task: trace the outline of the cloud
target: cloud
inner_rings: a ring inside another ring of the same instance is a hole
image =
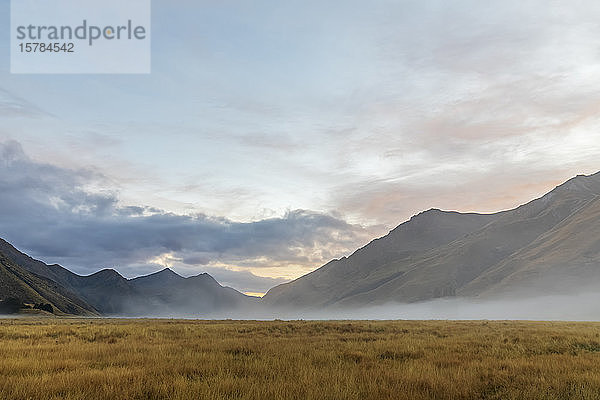
[[[290,278],[348,252],[384,231],[354,225],[382,224],[390,229],[418,212],[432,207],[465,211],[494,211],[513,207],[538,196],[576,174],[597,172],[600,149],[600,93],[596,89],[600,74],[598,45],[600,5],[590,2],[567,3],[524,0],[489,3],[473,0],[448,1],[344,2],[291,1],[274,8],[271,2],[257,1],[242,10],[228,2],[187,2],[179,9],[162,0],[154,5],[178,25],[158,17],[154,26],[158,56],[151,77],[71,76],[67,79],[3,76],[8,91],[0,91],[1,130],[20,140],[37,159],[51,160],[51,165],[30,160],[15,147],[2,158],[2,230],[37,255],[85,271],[112,264],[128,272],[168,265],[182,271],[215,267]],[[52,121],[11,117],[36,112],[34,102],[60,117]],[[66,169],[65,165],[101,165],[114,181],[95,170]],[[344,217],[309,210],[339,210]],[[188,46],[172,47],[173,41],[189,41]]]
[[[600,36],[600,5],[588,2],[573,4],[525,0],[488,3],[474,0],[384,1],[373,4],[357,1],[293,1],[273,7],[272,2],[258,1],[241,8],[228,2],[186,2],[177,8],[162,0],[154,5],[176,25],[158,17],[154,26],[157,56],[151,77],[137,78],[72,76],[68,79],[6,78],[6,87],[59,115],[66,125],[52,128],[47,124],[31,127],[20,120],[9,130],[30,149],[50,136],[48,154],[67,154],[84,165],[103,162],[109,168],[125,170],[117,161],[126,162],[148,174],[137,181],[124,184],[120,197],[183,213],[195,206],[211,215],[223,215],[244,221],[282,213],[285,208],[320,210],[341,209],[359,223],[377,222],[391,227],[428,206],[485,210],[510,207],[529,199],[533,190],[516,191],[542,175],[543,191],[562,178],[591,171],[599,150],[600,96],[596,88],[600,73],[600,55],[595,44]],[[103,132],[105,136],[82,136],[80,122],[84,127],[100,120],[104,126],[86,130]],[[514,181],[514,185],[484,185],[499,178]],[[173,40],[189,41],[188,46],[172,47]],[[70,130],[74,144],[59,135]]]
[[[467,211],[493,211],[514,207],[553,188],[557,184],[579,173],[592,173],[598,171],[600,95],[592,90],[600,75],[600,56],[594,43],[600,34],[599,26],[592,22],[600,13],[598,5],[585,2],[572,7],[563,4],[532,1],[491,4],[474,1],[446,2],[416,2],[406,1],[388,9],[389,20],[374,31],[380,45],[375,61],[379,68],[368,86],[344,103],[353,116],[347,126],[328,132],[324,137],[334,137],[335,130],[343,133],[335,140],[334,169],[343,173],[331,192],[331,204],[362,223],[373,222],[395,225],[421,210],[434,207]]]
[[[118,192],[104,189],[111,181],[93,169],[73,170],[37,162],[27,157],[18,141],[0,143],[0,217],[1,235],[21,249],[48,262],[56,262],[81,272],[92,272],[102,267],[116,267],[132,275],[136,269],[147,270],[149,265],[160,266],[177,266],[190,274],[213,269],[225,282],[248,291],[259,292],[267,290],[266,283],[280,283],[282,279],[263,279],[247,271],[268,269],[277,276],[276,270],[292,266],[311,269],[334,257],[339,257],[369,239],[368,230],[356,225],[350,225],[339,217],[305,210],[291,210],[282,216],[250,222],[236,222],[223,217],[210,216],[202,214],[180,215],[149,207],[120,205]],[[290,272],[281,270],[281,276],[286,276]]]
[[[39,108],[31,103],[23,99],[16,96],[5,90],[0,88],[0,117],[4,118],[7,117],[34,117],[47,116],[47,114]]]

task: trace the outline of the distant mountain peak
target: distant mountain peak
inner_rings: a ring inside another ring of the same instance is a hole
[[[595,173],[586,175],[587,174],[579,174],[563,183],[561,186],[567,185],[573,183],[573,182],[590,181],[600,181],[600,171]]]
[[[216,283],[216,281],[211,275],[205,272],[188,278],[186,279],[192,279],[207,280],[211,280],[211,281],[215,280]]]
[[[427,215],[444,213],[448,211],[444,211],[438,208],[430,208],[430,209],[420,212],[419,213],[415,215],[415,217]]]
[[[119,272],[118,273],[115,269],[109,268],[103,269],[93,274],[87,276],[87,278],[92,279],[88,282],[109,282],[112,284],[121,284],[127,281]]]
[[[561,193],[567,192],[574,193],[580,193],[588,196],[591,195],[593,196],[600,195],[600,172],[589,175],[580,174],[570,179],[557,187],[548,194]]]
[[[171,276],[182,277],[171,269],[167,267],[162,270],[155,273],[156,275]]]
[[[89,276],[94,276],[98,277],[102,276],[103,277],[118,277],[122,278],[122,275],[118,273],[115,269],[111,268],[105,268]]]
[[[185,280],[185,278],[176,273],[169,268],[163,268],[165,269],[146,275],[137,277],[131,280],[133,282],[152,282],[152,284],[160,284],[166,282],[178,281]]]
[[[444,210],[437,208],[431,208],[429,209],[421,212],[411,217],[411,220],[417,219],[428,218],[434,218],[438,216],[447,215],[455,215],[464,214],[466,213],[461,213],[457,211]]]
[[[190,278],[184,278],[169,268],[165,268],[152,274],[132,279],[126,279],[114,269],[108,268],[86,276],[78,275],[56,264],[48,265],[32,258],[14,248],[11,244],[0,238],[0,301],[5,297],[18,296],[22,301],[51,304],[62,313],[81,315],[180,315],[184,314],[197,315],[206,315],[217,310],[226,310],[244,306],[250,298],[232,289],[223,287],[207,273]]]

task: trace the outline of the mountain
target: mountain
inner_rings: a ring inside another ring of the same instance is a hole
[[[432,210],[420,214],[346,258],[335,260],[296,280],[273,288],[262,300],[269,305],[310,307],[374,305],[392,301],[412,302],[442,297],[499,295],[520,288],[524,290],[542,290],[562,285],[563,290],[576,288],[575,281],[600,280],[600,199],[600,173],[588,176],[577,176],[542,197],[515,209],[494,214],[465,214]],[[560,285],[561,279],[567,278],[569,284]]]
[[[294,281],[272,288],[260,302],[264,305],[296,308],[351,307],[374,305],[390,302],[414,302],[443,297],[465,297],[530,296],[538,294],[596,291],[600,284],[600,173],[588,176],[580,175],[564,183],[542,197],[512,210],[491,214],[463,213],[432,209],[419,214],[347,257],[333,261]],[[133,279],[126,279],[115,270],[105,269],[88,276],[78,275],[59,265],[49,265],[31,258],[0,238],[0,302],[15,297],[22,303],[48,304],[60,314],[93,315],[113,315],[208,316],[232,310],[256,310],[258,300],[221,285],[207,274],[185,278],[168,269]]]
[[[135,278],[130,281],[133,287],[146,298],[152,299],[152,309],[161,314],[205,314],[223,310],[228,310],[252,305],[256,299],[245,295],[231,288],[221,286],[216,280],[206,273],[195,276],[184,278],[167,268],[151,275]]]
[[[168,269],[149,275],[128,280],[112,269],[105,269],[88,276],[78,275],[57,264],[49,265],[34,259],[19,251],[6,241],[0,239],[0,256],[13,271],[17,271],[20,279],[29,282],[44,282],[46,298],[59,295],[71,300],[75,305],[79,305],[80,309],[72,307],[57,307],[65,313],[80,315],[84,314],[121,315],[135,316],[142,315],[194,315],[199,316],[254,304],[256,299],[242,294],[231,288],[221,286],[209,274],[202,274],[194,277],[184,278]],[[0,292],[0,299],[24,295],[27,300],[35,298],[41,302],[42,298],[26,295],[29,291],[19,289],[9,274],[1,274],[0,279],[0,288],[7,288]],[[57,300],[46,302],[58,305]]]
[[[370,291],[399,275],[401,271],[387,265],[399,260],[409,263],[430,250],[444,245],[462,237],[492,222],[496,216],[477,214],[463,214],[432,209],[417,215],[397,227],[384,237],[374,240],[348,257],[332,261],[303,277],[292,282],[280,285],[270,290],[263,299],[266,304],[299,306],[312,305],[329,305],[349,296]]]
[[[55,314],[61,314],[86,315],[89,316],[98,315],[98,312],[88,304],[55,282],[36,275],[27,271],[7,258],[4,254],[0,253],[0,301],[6,301],[13,299],[20,304],[49,304]]]
[[[600,195],[579,209],[572,215],[561,222],[529,244],[513,254],[465,286],[459,294],[465,296],[481,293],[488,294],[498,294],[510,292],[534,290],[540,287],[555,293],[568,293],[572,288],[583,289],[597,288],[600,281]],[[581,183],[581,181],[571,183]]]
[[[138,295],[125,278],[112,269],[106,269],[88,276],[80,276],[57,264],[48,265],[19,251],[6,241],[0,239],[0,253],[5,254],[12,262],[41,277],[51,280],[92,306],[102,314],[119,314],[125,311],[126,306],[138,302]]]

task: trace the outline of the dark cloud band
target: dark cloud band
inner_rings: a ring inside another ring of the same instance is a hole
[[[73,170],[36,162],[27,156],[19,143],[12,141],[0,144],[0,216],[0,235],[23,249],[47,261],[58,262],[81,272],[91,272],[104,267],[121,267],[133,273],[132,266],[146,264],[153,258],[168,254],[190,267],[205,266],[215,262],[252,268],[287,266],[291,264],[317,267],[322,262],[337,256],[340,249],[351,250],[366,239],[364,229],[333,216],[305,210],[288,211],[283,217],[265,219],[252,222],[237,222],[221,217],[215,217],[202,214],[179,215],[148,207],[119,205],[118,193],[110,190],[89,190],[93,186],[101,186],[107,182],[102,175],[92,170]],[[250,290],[253,279],[256,291],[264,290],[255,275],[240,273],[238,278],[233,278],[234,272],[227,274],[227,280]]]

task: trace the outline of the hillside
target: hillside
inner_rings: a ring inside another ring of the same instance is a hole
[[[511,292],[520,293],[533,293],[541,289],[550,290],[554,293],[571,293],[584,290],[597,289],[600,282],[600,197],[598,197],[527,246],[512,255],[471,282],[458,293],[465,296],[482,293],[488,295]]]
[[[130,281],[133,287],[146,298],[152,300],[152,306],[155,311],[161,314],[204,314],[254,305],[257,299],[242,294],[234,289],[221,286],[216,280],[206,273],[195,276],[184,278],[167,268],[151,275],[135,278]]]
[[[410,263],[429,251],[463,237],[495,220],[500,215],[464,214],[433,209],[415,216],[397,227],[384,237],[376,239],[350,256],[338,260],[334,260],[305,276],[292,282],[272,288],[263,299],[266,304],[299,306],[314,305],[328,305],[354,294],[366,292],[377,287],[403,272],[395,267],[386,268],[389,264],[399,260]]]
[[[256,299],[245,295],[231,288],[222,286],[207,274],[184,278],[167,269],[150,275],[128,280],[113,269],[105,269],[87,276],[78,275],[59,265],[49,265],[34,259],[19,251],[6,241],[0,239],[0,254],[23,274],[48,283],[53,290],[68,294],[71,299],[76,299],[79,304],[87,304],[90,309],[103,315],[126,315],[130,316],[145,315],[206,315],[214,312],[233,309],[256,304]],[[12,288],[16,286],[7,278],[0,276],[0,283]],[[9,294],[12,289],[6,289]]]
[[[386,236],[371,243],[347,258],[330,262],[317,270],[294,281],[271,289],[264,298],[265,303],[280,306],[320,307],[333,305],[350,306],[380,304],[391,301],[412,302],[450,296],[479,296],[505,292],[514,287],[525,285],[533,286],[543,280],[551,282],[553,278],[541,279],[551,274],[569,278],[598,275],[598,228],[600,221],[598,198],[600,194],[600,173],[589,176],[579,176],[554,189],[543,197],[510,211],[488,215],[451,213],[433,210],[418,215],[395,229]],[[449,232],[436,238],[427,232]]]
[[[48,265],[19,251],[6,241],[0,239],[0,252],[6,254],[8,258],[16,264],[37,275],[46,278],[55,282],[93,306],[97,310],[103,314],[118,314],[126,311],[124,307],[137,302],[138,295],[125,278],[113,270],[106,269],[88,276],[78,275],[59,265]]]
[[[54,309],[56,314],[89,315],[98,315],[98,313],[94,308],[77,297],[55,282],[33,274],[9,260],[4,254],[0,253],[0,300],[15,299],[22,303],[41,304],[50,304]]]

